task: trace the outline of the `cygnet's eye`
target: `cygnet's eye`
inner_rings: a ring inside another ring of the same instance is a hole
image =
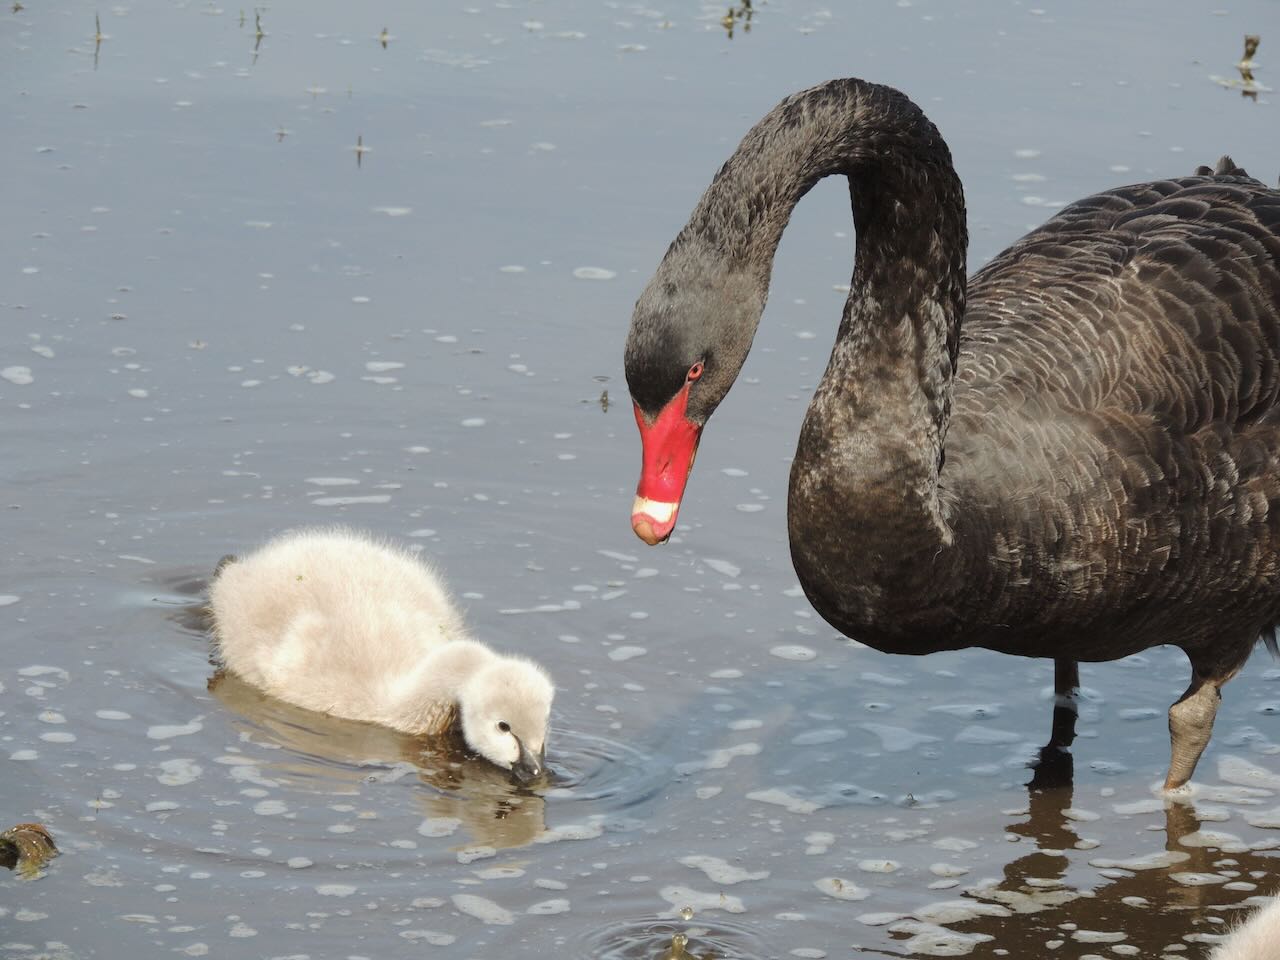
[[[498,721],[497,726],[498,730],[504,733],[509,733],[511,728],[507,722],[503,721]]]

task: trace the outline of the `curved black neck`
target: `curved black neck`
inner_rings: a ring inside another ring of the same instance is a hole
[[[941,135],[915,104],[896,90],[855,80],[840,79],[787,98],[751,130],[711,184],[667,257],[718,261],[726,275],[746,275],[754,281],[762,310],[777,247],[795,204],[821,177],[836,174],[848,177],[857,236],[853,281],[828,367],[809,408],[794,461],[789,499],[793,553],[798,575],[818,610],[844,629],[889,612],[918,576],[936,576],[929,563],[952,538],[937,492],[965,294],[966,223],[962,188]]]

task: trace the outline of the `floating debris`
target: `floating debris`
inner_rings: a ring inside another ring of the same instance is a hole
[[[730,7],[721,21],[721,25],[726,31],[727,39],[733,40],[735,27],[741,22],[743,33],[750,33],[754,11],[751,0],[743,0],[737,8]]]
[[[1211,75],[1210,79],[1224,87],[1232,89],[1239,89],[1243,97],[1256,101],[1260,92],[1272,92],[1270,88],[1258,82],[1252,72],[1258,67],[1253,58],[1260,43],[1260,35],[1246,35],[1244,39],[1244,54],[1242,59],[1235,65],[1240,74],[1240,79]]]
[[[44,865],[59,852],[50,833],[43,825],[35,823],[22,823],[0,833],[0,864],[11,870],[15,870],[25,879],[34,879],[39,876]]]

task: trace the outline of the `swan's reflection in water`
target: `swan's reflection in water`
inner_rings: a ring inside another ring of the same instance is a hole
[[[973,893],[978,899],[1005,907],[1004,915],[982,916],[949,925],[950,929],[979,939],[970,956],[1042,956],[1067,944],[1093,953],[1116,952],[1145,957],[1199,955],[1200,944],[1185,942],[1184,934],[1193,928],[1192,938],[1208,943],[1223,933],[1248,898],[1278,892],[1280,864],[1276,851],[1251,849],[1227,836],[1213,837],[1214,824],[1227,815],[1214,805],[1215,788],[1201,788],[1210,801],[1152,796],[1153,822],[1134,815],[1135,848],[1151,853],[1120,862],[1086,852],[1091,868],[1080,878],[1088,882],[1095,868],[1111,881],[1093,890],[1077,889],[1069,874],[1080,850],[1090,851],[1087,815],[1074,808],[1071,785],[1047,789],[1030,789],[1028,809],[1006,828],[1008,835],[1033,842],[1036,849],[1005,864],[1000,882]],[[1160,828],[1160,804],[1163,808],[1164,851],[1143,839]]]
[[[538,791],[546,786],[521,786],[505,771],[469,753],[458,738],[417,738],[375,725],[325,716],[271,698],[233,674],[218,671],[209,679],[209,691],[238,718],[238,724],[255,745],[281,748],[283,755],[269,764],[270,776],[304,790],[309,784],[329,794],[345,785],[354,791],[363,783],[394,782],[412,776],[427,788],[420,792],[423,816],[444,825],[455,821],[467,835],[467,844],[502,849],[527,845],[546,830],[545,801]]]

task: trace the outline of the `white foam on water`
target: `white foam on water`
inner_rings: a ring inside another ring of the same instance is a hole
[[[200,716],[185,724],[175,725],[156,725],[149,727],[146,734],[149,740],[163,740],[190,735],[200,732],[203,728],[202,720],[204,716]]]
[[[826,895],[836,899],[850,901],[858,901],[866,899],[870,895],[870,891],[859,886],[854,882],[838,877],[825,877],[815,881],[813,886]]]
[[[816,658],[817,654],[813,649],[797,644],[786,644],[773,647],[769,651],[772,656],[786,660],[800,662],[809,661]]]
[[[569,900],[559,898],[539,902],[531,905],[526,910],[526,914],[537,915],[554,915],[569,912],[571,907]]]
[[[939,738],[934,736],[916,733],[905,728],[890,725],[874,723],[865,723],[860,726],[880,739],[882,748],[888,752],[903,752],[928,743],[938,742]]]
[[[29,385],[35,381],[30,367],[16,365],[0,369],[0,377],[9,382],[15,385],[22,386]]]
[[[322,896],[344,898],[352,895],[357,892],[357,887],[353,885],[343,884],[323,884],[315,887],[316,892]]]
[[[701,892],[682,885],[670,885],[659,889],[659,896],[670,904],[673,910],[664,916],[678,916],[686,907],[698,912],[716,910],[737,914],[746,912],[746,908],[740,898],[719,892]]]
[[[584,266],[573,269],[573,276],[578,279],[591,280],[606,280],[613,279],[617,275],[615,271],[604,268],[589,266]]]
[[[823,804],[794,796],[779,788],[770,788],[746,793],[746,799],[773,805],[781,806],[789,812],[800,814],[810,814],[822,808]]]
[[[193,782],[199,778],[203,772],[201,766],[189,758],[177,758],[160,762],[159,767],[162,772],[156,778],[160,783],[169,786],[182,786]]]
[[[516,918],[514,914],[493,901],[475,894],[455,894],[451,898],[454,905],[461,912],[488,925],[510,925],[514,923]]]
[[[678,859],[681,864],[688,867],[702,870],[711,881],[718,884],[731,885],[743,882],[763,879],[769,876],[769,870],[751,871],[729,864],[725,860],[709,855],[690,855]]]
[[[425,818],[416,830],[420,835],[431,837],[442,837],[452,835],[462,823],[459,818],[446,817]]]

